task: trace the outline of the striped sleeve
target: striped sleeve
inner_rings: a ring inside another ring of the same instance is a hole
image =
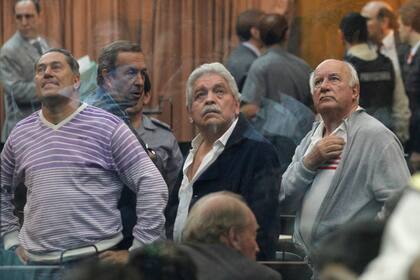
[[[10,247],[17,244],[7,244],[9,243],[6,237],[6,234],[11,237],[10,233],[17,232],[19,229],[19,224],[18,219],[13,213],[14,208],[12,204],[12,199],[14,190],[17,183],[17,178],[14,178],[15,170],[15,160],[13,150],[11,144],[10,138],[5,145],[1,155],[1,171],[0,204],[0,235],[3,239],[5,247]],[[13,234],[14,237],[17,234]]]
[[[148,156],[134,134],[131,131],[124,123],[121,123],[112,135],[111,147],[113,159],[122,181],[137,194],[136,212],[137,216],[137,223],[133,230],[133,235],[137,242],[141,244],[148,244],[162,237],[165,223],[164,210],[166,206],[168,198],[168,190],[165,182],[160,173]]]

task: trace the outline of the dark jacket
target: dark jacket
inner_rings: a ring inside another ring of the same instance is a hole
[[[200,280],[229,280],[234,280],[238,279],[243,280],[249,279],[270,280],[281,280],[282,278],[279,273],[246,257],[238,252],[222,244],[201,244],[187,243],[179,246],[180,250],[187,253],[191,257],[197,268],[197,279]]]
[[[257,239],[261,251],[257,258],[262,260],[274,257],[276,244],[279,232],[278,221],[278,196],[280,188],[281,174],[279,159],[274,146],[253,128],[245,118],[241,115],[223,151],[215,161],[201,175],[193,185],[193,195],[190,207],[199,199],[209,193],[226,190],[242,195],[254,213],[260,228]],[[177,212],[178,202],[178,194],[182,179],[182,172],[175,187],[170,195],[166,212],[168,237],[172,237],[172,231]]]

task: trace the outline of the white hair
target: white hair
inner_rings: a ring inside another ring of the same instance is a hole
[[[350,87],[354,87],[356,85],[360,85],[358,75],[356,70],[354,66],[350,63],[346,61],[342,61],[347,68],[350,74],[349,85]],[[313,95],[314,93],[314,87],[315,80],[314,82],[316,68],[310,75],[309,83],[310,87],[311,94]],[[325,62],[325,60],[318,65],[318,66]]]
[[[236,83],[233,77],[230,72],[226,69],[224,65],[218,62],[213,63],[203,64],[196,68],[190,75],[187,81],[186,92],[186,104],[188,109],[191,109],[192,103],[193,88],[195,83],[197,79],[206,74],[215,74],[219,75],[226,80],[231,91],[233,95],[238,102],[240,101],[240,94]]]

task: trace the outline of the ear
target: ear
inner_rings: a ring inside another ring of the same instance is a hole
[[[240,101],[239,101],[235,99],[235,103],[236,101],[235,106],[235,114],[237,117],[240,113]]]
[[[353,85],[352,91],[352,95],[353,101],[354,103],[358,103],[360,92],[360,85],[355,85],[354,87]]]
[[[78,90],[80,87],[80,76],[78,75],[74,75],[73,80],[74,85],[73,83],[74,90]]]
[[[255,27],[251,27],[250,32],[252,37],[258,40],[260,40],[260,33],[259,29]]]
[[[144,105],[148,105],[151,100],[151,95],[150,91],[148,92],[144,92],[143,95],[144,95],[143,98],[143,103]]]
[[[230,247],[238,251],[239,251],[242,249],[241,244],[241,236],[236,229],[232,228],[230,228],[228,232],[227,237],[229,244]]]
[[[103,76],[105,88],[109,89],[112,88],[112,82],[110,76],[110,74],[106,71],[108,70],[104,69],[100,72],[102,73],[102,78]]]

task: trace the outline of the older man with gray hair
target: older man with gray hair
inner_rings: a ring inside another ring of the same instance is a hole
[[[297,148],[291,164],[283,176],[280,200],[282,209],[296,214],[294,240],[308,253],[316,246],[322,237],[348,222],[362,217],[374,219],[392,193],[406,185],[410,176],[403,154],[403,149],[397,137],[379,121],[369,115],[358,105],[359,97],[359,83],[356,70],[349,63],[338,60],[329,59],[322,62],[311,75],[310,84],[314,105],[320,116],[320,121],[315,122],[312,129],[305,137]]]
[[[209,194],[200,199],[191,209],[186,225],[183,232],[183,244],[179,248],[186,252],[192,258],[198,269],[198,279],[210,279],[214,280],[221,279],[281,279],[280,275],[274,271],[266,267],[255,262],[256,254],[259,249],[256,239],[258,225],[254,214],[240,195],[224,191]]]
[[[191,120],[200,133],[192,140],[192,148],[183,167],[183,175],[171,194],[167,212],[168,218],[169,232],[173,229],[174,239],[180,240],[183,229],[185,225],[190,207],[200,198],[209,193],[226,190],[242,195],[254,213],[261,228],[257,240],[261,250],[259,258],[266,259],[274,257],[275,245],[279,232],[276,220],[278,207],[278,202],[274,197],[279,194],[280,184],[280,166],[277,154],[273,146],[249,124],[243,116],[239,114],[240,95],[234,79],[227,69],[220,63],[202,64],[190,74],[187,84],[186,97],[187,109]]]

